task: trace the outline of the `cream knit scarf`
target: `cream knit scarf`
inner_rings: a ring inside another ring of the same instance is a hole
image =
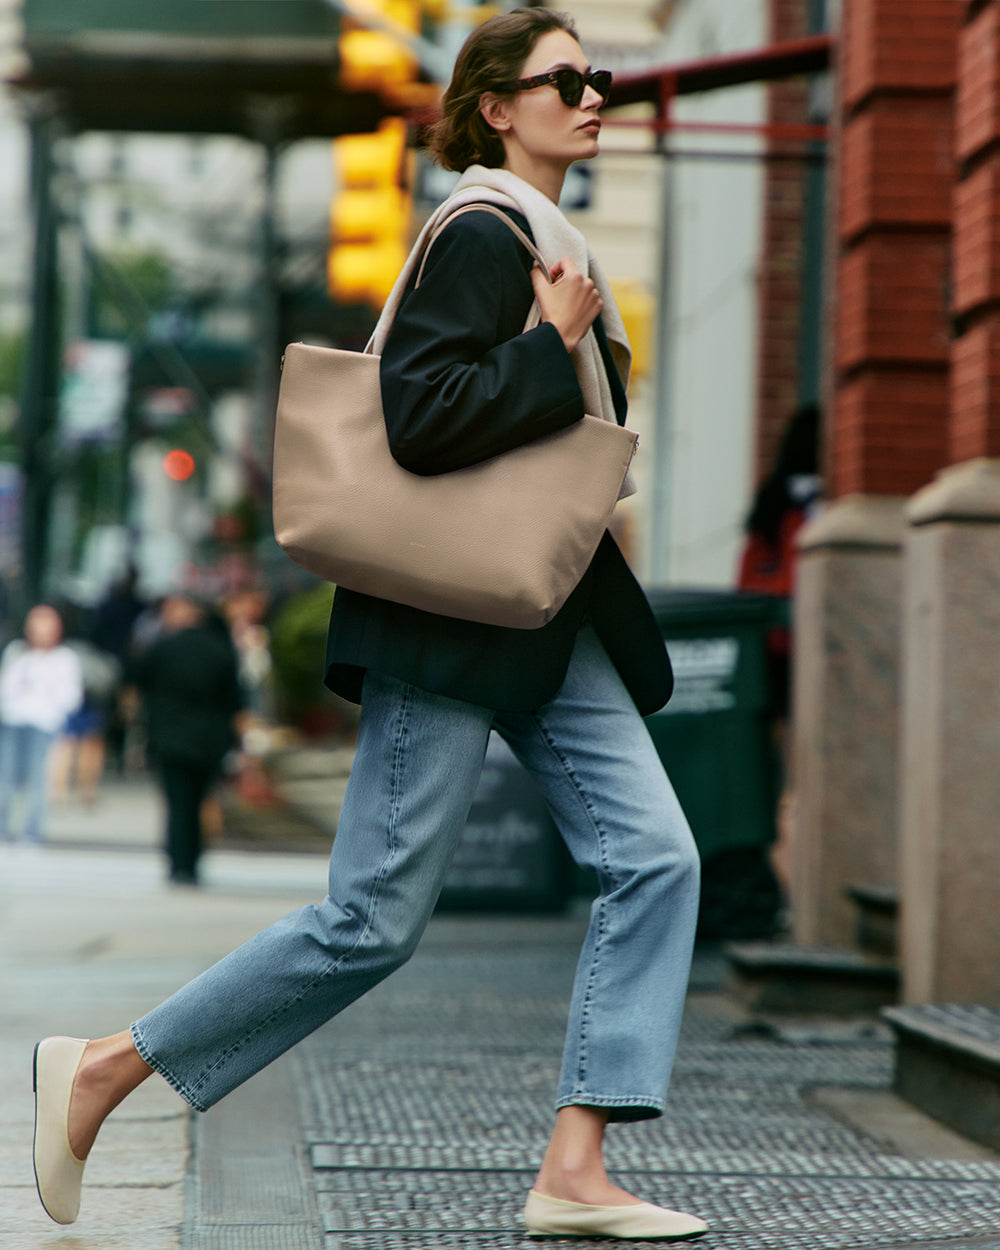
[[[518,210],[526,218],[537,247],[549,265],[568,256],[582,273],[589,274],[603,300],[602,318],[613,359],[625,386],[628,380],[631,356],[625,329],[609,285],[585,239],[547,196],[510,171],[475,165],[466,169],[452,194],[433,213],[422,230],[388,298],[366,350],[380,355],[408,281],[421,257],[431,235],[455,210],[468,204],[486,202]],[[594,331],[590,329],[571,355],[587,412],[612,422],[617,420],[604,365]],[[619,498],[636,493],[631,471],[627,474]]]

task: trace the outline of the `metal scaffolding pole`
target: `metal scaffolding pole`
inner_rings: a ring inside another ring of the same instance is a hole
[[[18,429],[23,485],[21,546],[22,558],[21,608],[25,608],[41,599],[45,588],[48,540],[54,472],[54,437],[56,421],[59,363],[57,259],[57,214],[52,191],[54,113],[48,100],[42,96],[31,102],[29,119],[31,164],[30,169],[31,207],[34,229],[31,281],[31,309],[29,335],[22,386]]]

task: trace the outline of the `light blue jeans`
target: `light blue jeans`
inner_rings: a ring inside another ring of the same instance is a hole
[[[366,676],[357,752],[331,854],[328,898],[298,910],[258,934],[132,1026],[132,1036],[140,1055],[196,1109],[205,1110],[378,983],[411,956],[430,917],[470,808],[491,728],[498,730],[540,786],[576,862],[595,870],[600,885],[577,969],[556,1106],[579,1104],[610,1108],[610,1119],[635,1120],[662,1113],[685,996],[698,908],[699,859],[689,829],[640,716],[592,628],[582,629],[564,684],[554,700],[531,713],[503,713],[434,695],[380,674]]]
[[[1,724],[0,729],[0,841],[13,840],[10,825],[10,811],[14,795],[19,786],[24,788],[26,805],[24,831],[25,840],[37,844],[43,839],[47,814],[49,781],[48,764],[51,747],[57,735],[30,725]]]

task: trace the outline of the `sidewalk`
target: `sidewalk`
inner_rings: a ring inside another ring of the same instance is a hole
[[[586,916],[437,916],[412,963],[204,1116],[195,1116],[155,1077],[109,1119],[89,1164],[80,1221],[66,1230],[51,1223],[36,1204],[31,1175],[30,1048],[39,1036],[60,1030],[85,1035],[116,1030],[265,923],[324,893],[325,855],[211,851],[202,891],[169,889],[158,849],[159,814],[153,789],[145,782],[110,788],[96,813],[55,812],[50,846],[34,854],[6,849],[0,862],[0,992],[4,1006],[0,1046],[0,1245],[18,1250],[290,1250],[362,1250],[451,1246],[521,1248],[538,1244],[518,1232],[518,1212],[547,1136],[569,986]],[[891,1097],[892,1048],[887,1030],[865,1022],[766,1022],[745,1019],[722,989],[724,962],[714,951],[699,951],[667,1117],[610,1132],[608,1161],[622,1181],[653,1201],[696,1211],[711,1222],[704,1250],[940,1250],[1000,1250],[1000,1158],[943,1130]]]
[[[205,857],[204,891],[168,887],[160,845],[161,813],[154,785],[146,778],[106,785],[95,809],[57,808],[51,814],[49,844],[39,850],[0,846],[0,1140],[0,1247],[22,1250],[63,1247],[79,1250],[178,1250],[184,1243],[185,1209],[190,1188],[189,1113],[184,1103],[160,1080],[149,1080],[109,1119],[89,1164],[83,1218],[64,1230],[44,1216],[35,1197],[30,1152],[32,1117],[31,1054],[37,1038],[58,1031],[86,1037],[117,1031],[240,942],[292,908],[324,895],[327,856],[211,852]]]

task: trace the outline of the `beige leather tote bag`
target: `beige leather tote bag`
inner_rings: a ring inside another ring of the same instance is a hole
[[[470,467],[434,476],[413,475],[392,458],[382,408],[377,355],[298,344],[286,348],[277,406],[273,474],[273,517],[277,542],[296,563],[321,578],[353,590],[450,617],[514,628],[537,629],[553,618],[586,571],[609,520],[636,447],[637,434],[589,414],[566,429]],[[514,231],[548,273],[533,243],[506,215],[484,204],[457,211],[493,211]]]

